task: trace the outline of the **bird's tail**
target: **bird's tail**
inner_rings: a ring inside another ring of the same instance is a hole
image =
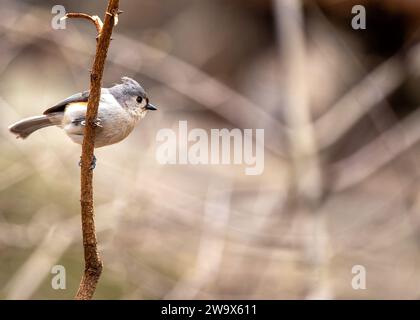
[[[42,116],[38,116],[27,118],[17,122],[10,126],[9,125],[9,130],[13,133],[19,138],[25,139],[27,137],[32,133],[37,130],[46,127],[51,126],[56,124],[47,116],[42,114]]]

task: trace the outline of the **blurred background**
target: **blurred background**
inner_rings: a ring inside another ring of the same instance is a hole
[[[419,299],[420,295],[420,196],[419,192],[420,120],[420,2],[409,0],[326,0],[310,1],[288,0],[120,0],[120,8],[124,11],[114,32],[104,76],[104,86],[110,86],[126,74],[143,84],[159,111],[150,114],[123,143],[96,150],[98,162],[94,177],[98,242],[105,267],[94,298],[105,299]],[[73,299],[84,268],[80,223],[79,146],[72,143],[59,129],[51,127],[35,133],[26,140],[17,140],[6,128],[23,117],[37,115],[65,97],[88,88],[96,35],[93,25],[83,20],[67,20],[65,31],[51,28],[52,6],[60,3],[69,12],[83,12],[103,16],[108,1],[5,1],[1,3],[0,22],[0,299]],[[163,128],[178,130],[178,120],[188,120],[188,128],[261,128],[265,130],[265,170],[261,176],[246,176],[241,165],[160,165],[156,160],[156,133]],[[367,14],[367,29],[355,31],[351,26],[353,5],[364,4]],[[66,268],[66,290],[51,289],[52,267],[59,264]],[[352,269],[356,264],[366,267],[366,290],[352,289]]]

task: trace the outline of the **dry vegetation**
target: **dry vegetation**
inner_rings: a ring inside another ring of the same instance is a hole
[[[263,1],[122,0],[120,6],[125,12],[111,43],[103,83],[110,85],[124,75],[131,75],[142,83],[160,109],[144,121],[124,143],[96,151],[98,163],[95,173],[96,209],[99,246],[105,266],[95,297],[112,299],[199,298],[418,298],[420,215],[418,174],[420,125],[420,56],[419,35],[420,7],[405,1],[364,1],[368,9],[368,30],[355,32],[350,27],[352,1],[306,1],[304,11],[291,0]],[[79,146],[73,145],[57,128],[48,128],[23,141],[15,139],[7,130],[7,126],[21,117],[36,114],[60,99],[87,88],[96,34],[86,22],[67,23],[67,30],[53,30],[50,25],[52,1],[40,6],[34,2],[5,0],[0,11],[0,253],[0,298],[72,298],[83,270],[79,207]],[[214,128],[265,128],[265,173],[260,176],[245,176],[242,166],[161,166],[155,161],[156,133],[161,128],[178,128],[178,120],[188,120],[189,127]],[[52,265],[63,264],[67,271],[67,290],[57,291],[50,288]],[[351,286],[353,264],[367,267],[367,290],[354,291]],[[62,1],[69,11],[81,11],[94,14],[106,10],[92,1]]]

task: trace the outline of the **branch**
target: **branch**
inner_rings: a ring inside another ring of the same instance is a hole
[[[93,67],[91,72],[90,87],[90,93],[87,108],[86,119],[86,123],[82,148],[81,163],[81,213],[85,266],[84,274],[75,298],[79,300],[91,299],[95,291],[102,269],[102,263],[98,251],[94,216],[93,193],[93,185],[92,187],[93,173],[90,167],[94,157],[94,151],[95,129],[94,122],[97,116],[101,90],[101,84],[104,67],[105,62],[113,28],[115,24],[115,19],[119,12],[118,8],[119,4],[119,0],[109,0],[108,6],[104,21],[103,27],[99,31],[99,35]]]
[[[101,33],[103,27],[103,23],[99,16],[91,16],[87,14],[83,13],[67,13],[65,16],[60,19],[60,20],[64,20],[68,18],[75,18],[86,19],[90,21],[95,25],[98,35]]]
[[[393,127],[380,135],[377,139],[373,141],[349,157],[342,160],[332,166],[330,173],[335,179],[331,187],[332,191],[339,192],[347,188],[353,187],[366,179],[408,150],[420,140],[420,130],[419,126],[420,116],[420,111],[415,111]]]
[[[83,13],[68,13],[59,20],[64,20],[70,18],[74,18],[85,19],[90,21],[94,24],[98,34],[97,40],[98,38],[101,33],[104,26],[104,24],[99,16],[95,15],[93,16]],[[118,16],[124,12],[122,11],[117,8],[112,14],[108,11],[107,10],[106,15],[112,15],[114,20],[114,25],[115,27],[118,23]]]
[[[315,122],[315,130],[320,148],[323,149],[332,145],[341,138],[364,116],[379,103],[384,100],[401,85],[405,78],[403,66],[400,60],[399,56],[394,56],[379,66],[356,85],[347,93],[324,115]]]
[[[316,203],[321,197],[322,186],[321,171],[317,151],[318,149],[310,114],[310,105],[306,77],[306,64],[307,62],[303,19],[302,12],[302,1],[290,0],[275,0],[274,7],[276,17],[277,35],[277,39],[279,51],[279,58],[282,62],[284,83],[284,88],[285,102],[282,108],[287,126],[290,130],[288,132],[288,139],[292,164],[293,184],[296,192],[305,202],[312,203]]]
[[[277,0],[273,1],[277,32],[277,39],[282,67],[284,82],[285,104],[282,108],[289,132],[288,139],[290,148],[292,177],[290,190],[296,199],[296,213],[303,217],[303,232],[308,236],[303,238],[304,254],[305,262],[312,267],[309,279],[309,291],[306,298],[328,298],[332,296],[332,290],[328,284],[327,266],[329,262],[327,241],[329,236],[327,232],[325,214],[320,210],[316,210],[323,201],[324,184],[313,123],[311,119],[310,106],[307,83],[307,62],[305,30],[303,11],[303,0]]]

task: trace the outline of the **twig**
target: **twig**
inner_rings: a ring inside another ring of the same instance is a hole
[[[329,147],[342,137],[356,123],[381,101],[385,100],[388,95],[395,91],[405,78],[404,72],[399,56],[395,56],[382,64],[364,78],[338,101],[328,112],[315,122],[315,130],[319,144],[321,149]]]
[[[59,20],[63,20],[69,18],[75,18],[86,19],[90,21],[95,25],[98,35],[101,33],[103,27],[103,23],[99,16],[91,16],[87,14],[83,13],[68,13]]]
[[[95,15],[93,16],[83,13],[68,13],[59,20],[64,20],[68,18],[75,18],[86,19],[90,21],[95,25],[98,35],[97,39],[99,39],[99,35],[100,35],[103,29],[104,24],[99,16]],[[113,16],[114,21],[114,25],[115,27],[118,23],[118,16],[124,12],[122,11],[117,8],[112,14],[108,11],[107,10],[106,15],[110,15]]]
[[[360,59],[337,31],[319,7],[317,4],[312,7],[325,28],[325,32],[332,35],[333,43],[341,52],[355,70],[361,74],[366,75],[352,88],[346,93],[332,106],[328,108],[328,112],[315,121],[315,130],[318,143],[320,149],[325,149],[336,143],[340,139],[361,119],[368,114],[379,132],[383,131],[382,127],[374,113],[385,114],[389,115],[390,107],[387,97],[395,91],[401,84],[407,76],[404,72],[404,56],[399,52],[372,70],[368,71]],[[415,53],[417,45],[409,49],[406,55],[411,56]],[[407,70],[411,73],[415,74],[415,70]]]
[[[102,263],[97,248],[97,242],[94,217],[93,194],[93,188],[92,183],[93,177],[93,173],[91,169],[91,164],[93,160],[95,133],[95,129],[94,122],[97,116],[101,90],[101,84],[104,67],[105,62],[113,28],[115,23],[115,17],[118,13],[119,0],[110,0],[106,12],[103,26],[99,33],[99,35],[93,67],[91,72],[90,91],[86,116],[86,124],[82,148],[81,163],[81,206],[83,241],[84,248],[85,270],[77,293],[75,298],[79,300],[91,299],[95,291],[102,269]]]
[[[318,148],[313,124],[311,120],[309,98],[306,78],[307,62],[305,42],[302,1],[290,0],[275,0],[274,5],[280,58],[283,62],[286,102],[283,108],[286,122],[290,129],[289,139],[292,173],[292,179],[291,192],[296,195],[296,211],[302,215],[304,231],[306,235],[304,245],[305,250],[304,255],[306,262],[313,267],[313,274],[309,297],[324,298],[331,294],[326,275],[328,260],[327,236],[325,222],[325,216],[322,211],[317,212],[313,208],[318,208],[322,202],[323,192],[323,185],[320,161],[317,153]],[[318,289],[315,286],[319,280]]]
[[[322,182],[319,161],[317,153],[317,144],[315,140],[314,129],[311,121],[308,91],[306,80],[306,52],[303,28],[302,6],[301,1],[288,0],[286,1],[279,0],[274,2],[274,7],[276,15],[277,30],[280,58],[283,62],[285,85],[283,89],[285,93],[285,104],[282,108],[284,111],[285,120],[289,129],[288,133],[288,137],[294,177],[294,187],[298,196],[302,197],[304,202],[309,202],[316,201],[320,198],[321,186]]]
[[[387,131],[382,134],[376,139],[349,157],[342,160],[332,166],[330,174],[334,176],[334,181],[330,189],[338,193],[343,190],[354,186],[369,177],[380,169],[405,152],[420,140],[420,132],[418,124],[420,120],[420,112],[416,111]]]
[[[231,213],[230,203],[232,195],[231,183],[231,179],[227,178],[223,183],[217,182],[210,183],[207,193],[204,214],[204,219],[203,223],[206,227],[202,229],[195,265],[185,275],[170,292],[166,295],[166,299],[195,299],[205,285],[216,279],[220,271],[223,255],[226,245],[226,231],[228,226]],[[217,192],[222,188],[229,188],[226,192],[221,193]],[[218,237],[213,235],[219,233]],[[210,220],[213,223],[209,224]]]

